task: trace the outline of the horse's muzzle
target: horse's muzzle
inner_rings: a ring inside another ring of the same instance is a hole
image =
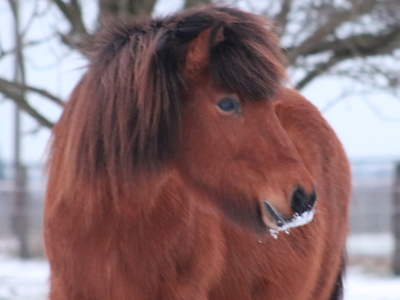
[[[262,202],[264,211],[268,217],[269,220],[265,221],[266,225],[272,229],[281,230],[286,230],[290,228],[304,225],[308,223],[312,220],[314,213],[313,209],[315,205],[317,199],[316,194],[314,190],[309,194],[306,193],[302,187],[297,187],[293,193],[291,198],[290,205],[293,211],[293,217],[284,216],[280,213],[267,201],[263,200]]]

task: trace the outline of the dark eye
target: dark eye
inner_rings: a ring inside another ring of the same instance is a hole
[[[240,112],[240,105],[239,100],[235,98],[228,97],[223,99],[217,103],[218,108],[223,111],[226,112]]]

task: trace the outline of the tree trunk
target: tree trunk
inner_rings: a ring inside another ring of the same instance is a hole
[[[185,3],[184,7],[185,9],[188,8],[196,6],[202,4],[209,4],[213,2],[210,0],[186,0]]]
[[[98,16],[101,18],[108,15],[122,17],[126,17],[131,15],[136,16],[145,16],[150,15],[154,8],[156,0],[99,0],[100,15]]]
[[[400,275],[400,162],[398,162],[396,168],[393,195],[393,207],[392,224],[392,228],[394,236],[395,242],[395,248],[393,256],[392,268],[394,275]]]
[[[19,107],[16,105],[15,112],[14,145],[14,207],[12,218],[12,229],[19,242],[19,257],[24,259],[29,258],[28,239],[28,201],[26,185],[27,185],[26,170],[21,161],[21,113]],[[25,65],[23,46],[23,36],[20,25],[20,0],[9,0],[9,4],[12,10],[14,18],[15,55],[15,59],[14,82],[24,87],[26,86]],[[26,90],[23,88],[17,91],[18,96],[25,99]]]

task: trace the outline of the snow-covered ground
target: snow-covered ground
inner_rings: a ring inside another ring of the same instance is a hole
[[[5,258],[0,258],[0,300],[45,300],[48,288],[47,279],[49,275],[49,270],[47,262],[44,260],[35,260],[23,261],[15,259]]]
[[[0,300],[45,300],[48,287],[47,279],[49,274],[49,270],[47,262],[43,260],[22,261],[3,257],[0,260]],[[347,275],[345,296],[345,300],[400,300],[400,278],[390,277],[376,277],[359,273],[356,268],[350,268]]]
[[[345,288],[345,300],[400,300],[400,277],[382,277],[370,276],[363,274],[361,274],[355,270],[350,268],[348,272],[347,277]]]

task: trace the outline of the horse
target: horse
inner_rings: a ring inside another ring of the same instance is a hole
[[[196,299],[336,300],[342,298],[346,235],[348,230],[348,207],[350,196],[350,176],[348,160],[338,138],[316,108],[297,92],[289,87],[279,42],[272,25],[261,16],[224,6],[205,6],[181,12],[166,17],[109,22],[98,32],[89,52],[90,61],[86,72],[73,91],[63,113],[52,134],[44,217],[45,249],[51,267],[49,300]]]

